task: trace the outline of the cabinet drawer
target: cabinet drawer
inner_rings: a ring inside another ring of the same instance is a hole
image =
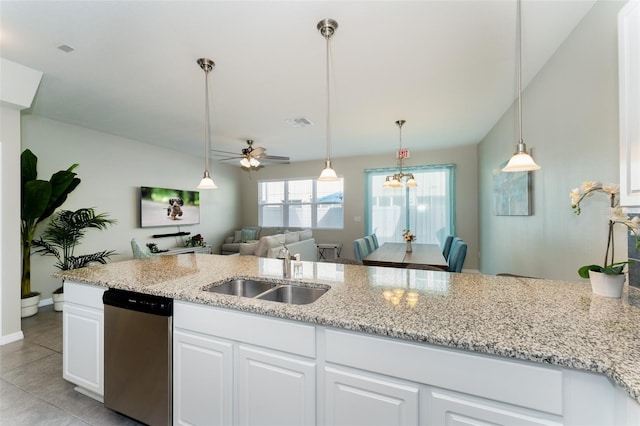
[[[174,327],[228,339],[252,344],[312,358],[316,357],[315,327],[290,321],[270,318],[262,315],[257,315],[186,302],[174,301]]]
[[[101,310],[103,310],[102,296],[106,288],[98,286],[73,282],[74,281],[64,281],[64,287],[65,301]]]
[[[549,367],[539,367],[530,363],[514,361],[486,355],[469,353],[459,350],[439,348],[430,345],[405,342],[390,339],[328,329],[326,333],[326,357],[327,361],[447,389],[458,391],[550,413],[561,415],[563,405],[562,382],[562,371]]]

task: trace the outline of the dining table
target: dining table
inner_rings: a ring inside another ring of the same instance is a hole
[[[385,242],[367,256],[362,259],[363,264],[370,266],[378,266],[402,268],[435,268],[443,270],[447,270],[448,264],[442,253],[439,244],[412,243],[412,251],[407,252],[407,244],[403,243]]]

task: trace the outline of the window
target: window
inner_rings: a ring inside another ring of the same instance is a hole
[[[343,179],[336,181],[319,181],[308,178],[258,182],[258,197],[259,225],[266,227],[298,227],[318,229],[343,229]]]
[[[366,170],[366,214],[365,218],[367,234],[375,233],[380,243],[387,242],[402,242],[402,228],[409,228],[417,237],[417,242],[439,244],[448,235],[455,235],[455,216],[454,199],[455,165],[438,165],[403,168],[403,172],[412,172],[419,187],[407,188],[382,188],[386,176],[395,173],[396,169],[384,169]]]

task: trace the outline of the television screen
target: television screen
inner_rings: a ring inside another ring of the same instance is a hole
[[[142,186],[140,190],[140,207],[141,227],[150,227],[171,226],[190,225],[200,223],[199,202],[199,192],[195,191],[150,187]]]

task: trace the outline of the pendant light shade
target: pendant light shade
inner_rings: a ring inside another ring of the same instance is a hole
[[[196,189],[216,189],[218,188],[210,176],[209,167],[210,143],[210,125],[209,102],[209,98],[208,77],[210,72],[215,67],[215,63],[211,59],[201,58],[196,61],[205,74],[205,153],[205,168],[203,177]]]
[[[326,91],[327,95],[326,100],[326,155],[325,166],[320,175],[317,179],[321,181],[335,181],[339,179],[334,169],[332,168],[330,154],[330,94],[329,63],[330,59],[329,48],[329,40],[334,33],[338,26],[337,21],[330,19],[324,19],[317,23],[317,28],[326,41]]]
[[[517,172],[537,170],[541,168],[528,153],[522,135],[522,86],[521,82],[522,78],[522,52],[521,19],[521,0],[517,0],[517,58],[518,98],[518,108],[519,140],[516,151],[505,167],[501,169],[504,172]]]

